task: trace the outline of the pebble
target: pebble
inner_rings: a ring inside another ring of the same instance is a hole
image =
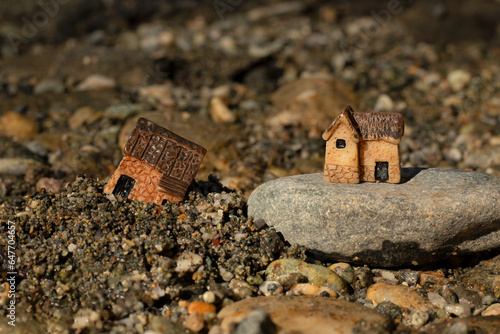
[[[229,287],[233,292],[239,299],[243,299],[251,296],[256,289],[251,285],[245,281],[237,279],[232,279],[229,284]]]
[[[417,329],[423,326],[429,319],[429,315],[427,312],[419,310],[415,310],[411,315],[411,319],[410,322],[412,327],[417,328]]]
[[[398,306],[391,302],[386,301],[379,304],[374,308],[379,314],[390,317],[391,319],[395,319],[400,318],[403,314],[402,309]],[[364,304],[367,308],[368,307],[372,308],[373,306],[374,305]]]
[[[354,282],[355,274],[355,272],[353,268],[347,263],[336,263],[327,268],[333,271],[348,283],[351,284]]]
[[[280,284],[287,289],[289,289],[293,286],[298,283],[306,283],[308,282],[308,278],[304,275],[300,273],[291,272],[293,273],[289,273],[276,277],[276,281]]]
[[[454,292],[453,291],[451,287],[447,285],[445,285],[440,291],[441,296],[445,299],[447,303],[452,304],[458,303],[459,301],[459,299],[456,293]]]
[[[104,90],[102,89],[112,89],[116,87],[116,83],[114,79],[98,74],[92,74],[79,83],[76,88],[79,91]]]
[[[206,313],[215,313],[216,311],[216,307],[212,304],[205,302],[198,301],[194,301],[189,304],[187,310],[189,315],[190,314],[194,312],[198,312],[202,315]]]
[[[34,160],[22,158],[0,158],[0,175],[9,175],[18,176],[25,175],[29,173],[35,169],[43,168],[43,165],[39,162]]]
[[[48,93],[52,93],[61,94],[65,91],[65,87],[63,82],[59,79],[55,78],[46,78],[37,83],[34,88],[34,93],[38,95]]]
[[[153,85],[149,86],[143,87],[139,89],[139,94],[141,98],[150,104],[154,106],[158,105],[166,107],[175,107],[175,101],[172,96],[169,88],[164,85]]]
[[[136,104],[115,104],[117,105],[112,105],[105,109],[104,114],[105,117],[110,119],[117,120],[124,120],[135,114],[140,113],[141,109],[140,105]]]
[[[150,327],[154,334],[162,333],[177,334],[183,334],[185,333],[185,329],[181,326],[175,323],[167,317],[161,316],[153,316],[151,320],[150,321]]]
[[[36,124],[33,120],[13,111],[6,111],[0,118],[0,132],[4,137],[23,138],[28,138],[33,136],[37,134],[37,128]]]
[[[443,272],[439,270],[439,271],[432,272],[434,271],[424,271],[419,273],[419,285],[423,285],[427,283],[434,284],[438,284],[442,285],[446,283],[446,281],[447,281]]]
[[[382,278],[383,278],[387,280],[395,280],[396,278],[396,274],[395,276],[394,272],[386,270],[379,270],[378,272],[381,274]]]
[[[222,98],[217,96],[211,99],[210,104],[210,114],[213,121],[220,124],[230,124],[235,122],[236,118],[232,111],[228,107]]]
[[[283,292],[283,287],[279,282],[275,281],[264,281],[259,287],[259,289],[265,296],[278,295]]]
[[[212,304],[215,303],[216,299],[216,295],[211,291],[206,291],[202,296],[204,302]]]
[[[471,311],[469,305],[465,303],[460,303],[456,304],[449,304],[444,307],[445,311],[460,317],[467,317],[471,315]]]
[[[392,99],[386,94],[382,94],[378,96],[378,97],[374,107],[375,111],[380,112],[392,112],[394,109],[394,103]]]
[[[414,286],[418,283],[420,275],[418,271],[413,270],[409,269],[401,269],[403,270],[399,270],[397,274],[397,278],[402,282],[406,282],[409,286]]]
[[[76,312],[77,316],[74,317],[74,323],[71,327],[79,332],[86,328],[90,328],[101,329],[103,325],[101,319],[101,315],[97,312],[90,309],[81,309]]]
[[[457,296],[459,300],[460,303],[464,303],[465,304],[470,305],[471,308],[477,308],[481,306],[482,306],[482,298],[477,291],[472,291],[465,286],[464,284],[461,284],[459,285],[453,289],[453,291]]]
[[[251,275],[247,277],[246,280],[249,284],[256,286],[258,286],[263,283],[263,281],[262,277],[258,276],[255,276]],[[235,240],[240,240],[242,239],[237,239],[235,236]]]
[[[186,273],[187,272],[192,272],[197,269],[196,268],[202,264],[203,264],[203,258],[199,255],[195,253],[188,251],[186,251],[181,254],[177,260],[176,265],[175,271],[182,275]]]
[[[200,332],[204,327],[205,326],[203,316],[198,311],[190,314],[189,314],[184,323],[184,324],[188,330],[195,332]]]
[[[266,270],[266,280],[274,280],[281,275],[294,272],[299,273],[307,277],[309,283],[321,286],[327,286],[331,289],[338,292],[343,291],[346,287],[345,282],[336,274],[327,268],[319,265],[310,264],[296,259],[280,259],[271,263]]]
[[[373,275],[372,271],[368,268],[364,267],[360,267],[355,269],[355,274],[356,278],[355,283],[359,285],[363,288],[367,288],[373,284]]]
[[[497,303],[490,305],[488,308],[481,313],[482,316],[500,316],[500,303]]]
[[[413,289],[403,285],[392,285],[381,282],[368,287],[367,298],[371,300],[375,306],[380,303],[387,301],[389,301],[402,308],[426,311],[434,307],[422,297]]]
[[[98,112],[91,107],[85,106],[87,107],[82,107],[77,109],[73,115],[68,119],[68,124],[70,128],[75,129],[80,128],[81,126],[90,124],[102,118],[102,113]]]
[[[246,318],[256,309],[261,309],[268,314],[279,330],[275,334],[296,333],[306,334],[329,333],[378,332],[385,332],[390,326],[390,320],[374,311],[361,305],[331,298],[326,298],[306,296],[273,296],[265,297],[248,298],[225,307],[218,313],[218,317],[221,321],[221,328],[227,332]]]
[[[255,219],[263,219],[265,223],[280,232],[288,242],[304,246],[313,252],[329,259],[389,267],[433,263],[436,259],[457,258],[476,252],[490,250],[500,246],[499,230],[494,223],[500,219],[500,212],[497,208],[500,195],[500,178],[483,173],[444,169],[420,169],[402,168],[402,180],[410,180],[400,184],[372,183],[348,184],[323,182],[323,174],[306,174],[276,179],[259,186],[250,196],[248,202],[248,214]],[[474,228],[475,234],[466,233]],[[472,217],[469,212],[476,212]]]
[[[441,309],[445,307],[447,304],[446,300],[441,296],[439,294],[432,292],[428,292],[427,297],[430,303],[437,307]]]
[[[313,284],[305,283],[299,283],[295,285],[289,290],[293,293],[291,294],[304,295],[308,295],[313,296],[318,295],[336,298],[338,294],[334,291],[325,287],[321,287]]]
[[[444,334],[468,334],[469,332],[467,324],[460,322],[456,323],[455,323],[448,327],[443,333]]]
[[[461,69],[457,69],[448,73],[447,78],[447,80],[452,90],[456,92],[462,90],[470,81],[471,77],[470,73],[466,71]]]

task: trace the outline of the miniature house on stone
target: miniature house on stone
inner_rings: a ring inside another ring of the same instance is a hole
[[[400,183],[401,172],[398,146],[404,133],[404,123],[403,116],[398,113],[382,113],[378,112],[362,113],[355,112],[348,105],[344,110],[332,123],[322,136],[326,142],[326,151],[324,173],[324,180],[328,182],[345,183],[358,183],[362,181]]]
[[[155,203],[160,205],[166,200],[176,203],[180,202],[184,197],[187,189],[193,180],[206,153],[206,149],[185,139],[166,129],[144,118],[139,119],[124,148],[124,156],[122,160],[104,189],[104,193],[111,193],[135,200]]]

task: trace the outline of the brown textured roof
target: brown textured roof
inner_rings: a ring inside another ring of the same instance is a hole
[[[124,149],[125,154],[129,154],[148,163],[162,173],[171,173],[180,180],[186,171],[186,178],[191,178],[187,170],[174,168],[179,165],[185,167],[190,164],[194,164],[198,166],[206,153],[206,149],[144,118],[139,118],[136,125],[127,142]],[[180,160],[181,164],[176,164],[176,160]]]
[[[354,112],[350,106],[347,106],[341,114],[337,117],[323,134],[323,139],[328,140],[331,136],[342,118],[346,119],[347,124],[353,133],[354,140],[379,140],[379,139],[391,142],[398,143],[403,135],[404,131],[404,120],[402,114],[396,113],[390,113],[372,112],[366,113]]]
[[[372,112],[368,113],[353,113],[354,118],[361,136],[365,140],[372,140],[388,138],[399,139],[403,136],[404,130],[404,122],[402,114],[396,113],[391,113]]]

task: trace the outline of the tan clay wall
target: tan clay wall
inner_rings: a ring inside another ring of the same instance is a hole
[[[376,162],[385,161],[389,162],[389,180],[386,182],[393,183],[400,183],[400,172],[399,149],[397,144],[393,144],[383,141],[363,141],[359,143],[359,150],[361,170],[361,180],[375,182],[375,168]]]
[[[356,167],[333,165],[326,165],[324,171],[324,180],[328,182],[337,183],[359,183],[360,179],[360,169],[357,165]]]
[[[352,133],[346,125],[341,124],[337,129],[330,139],[326,142],[326,152],[325,163],[328,165],[333,164],[337,165],[355,167],[359,165],[358,158],[358,154],[357,143],[354,143],[351,139]],[[346,142],[346,147],[342,149],[336,149],[336,139],[344,139]]]
[[[136,182],[128,197],[129,199],[154,203],[161,205],[164,199],[177,203],[183,199],[181,198],[176,198],[166,193],[159,191],[157,187],[161,177],[161,173],[147,163],[127,154],[122,160],[104,189],[104,193],[112,193],[114,188],[116,185],[118,180],[121,175],[126,175],[136,180]]]
[[[324,180],[328,182],[341,183],[359,183],[359,165],[357,144],[351,140],[352,133],[346,125],[340,124],[335,132],[326,144],[326,152],[324,174]],[[344,139],[346,143],[346,147],[342,149],[336,149],[336,143],[337,139]]]

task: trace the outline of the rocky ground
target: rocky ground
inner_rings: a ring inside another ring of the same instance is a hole
[[[500,34],[498,1],[383,2],[259,1],[121,1],[47,1],[42,4],[26,0],[1,2],[0,6],[0,227],[2,241],[1,329],[18,333],[158,333],[211,332],[263,333],[286,332],[290,318],[343,332],[402,332],[494,333],[500,325],[500,258],[497,250],[431,266],[384,269],[369,263],[362,265],[319,261],[304,249],[289,243],[272,229],[248,218],[246,202],[251,192],[262,183],[283,176],[322,172],[325,145],[320,135],[347,103],[357,111],[398,111],[405,116],[405,135],[400,146],[403,167],[441,167],[483,172],[500,177]],[[195,182],[182,203],[157,206],[101,194],[107,178],[119,163],[125,142],[138,116],[152,120],[209,149]],[[8,222],[15,222],[17,255],[16,328],[7,325],[8,286],[6,282]],[[262,296],[249,307],[250,297]],[[303,332],[315,333],[322,328],[307,329]]]

